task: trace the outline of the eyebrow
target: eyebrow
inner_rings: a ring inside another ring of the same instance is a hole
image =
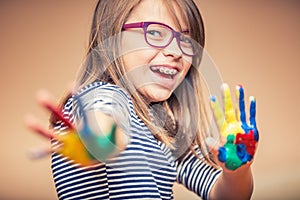
[[[189,29],[185,29],[180,32],[183,34],[190,34],[190,33]]]

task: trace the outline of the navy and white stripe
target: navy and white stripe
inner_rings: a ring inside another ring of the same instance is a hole
[[[120,88],[115,85],[99,82],[88,85],[80,92],[88,107],[106,112],[116,119],[121,119],[127,122],[123,125],[128,127],[130,137],[130,141],[125,150],[115,157],[110,159],[105,163],[101,163],[93,166],[83,167],[67,159],[61,155],[54,153],[52,156],[52,170],[57,192],[59,199],[173,199],[173,195],[172,188],[175,181],[183,184],[189,189],[193,191],[206,200],[211,188],[220,173],[220,171],[211,166],[191,153],[186,156],[180,162],[174,159],[170,150],[166,145],[156,139],[143,122],[136,114],[129,96]],[[65,105],[63,112],[65,117],[71,120],[74,120],[74,99],[71,97]],[[65,128],[63,123],[58,123],[56,129],[58,134]],[[113,111],[118,106],[118,112]],[[199,155],[201,154],[198,148]]]

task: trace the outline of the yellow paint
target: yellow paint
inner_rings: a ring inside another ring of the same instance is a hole
[[[84,145],[81,141],[77,132],[73,130],[71,130],[69,131],[64,133],[56,136],[58,141],[62,143],[63,145],[63,147],[57,150],[57,152],[67,157],[71,160],[73,160],[77,163],[79,163],[83,165],[88,165],[94,162],[89,155]]]
[[[217,100],[213,101],[211,101],[211,107],[214,113],[215,118],[220,132],[223,137],[227,138],[228,135],[231,134],[235,135],[239,133],[244,133],[244,131],[241,126],[241,122],[240,121],[236,119],[235,109],[234,109],[230,92],[230,90],[227,84],[222,84],[223,89],[224,107],[224,114]]]

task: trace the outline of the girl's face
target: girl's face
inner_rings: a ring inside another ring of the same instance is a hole
[[[149,46],[145,41],[143,28],[126,28],[122,33],[122,46],[124,66],[129,79],[134,85],[138,92],[142,94],[149,102],[156,102],[163,101],[169,98],[173,90],[182,82],[190,68],[192,61],[192,57],[183,54],[177,43],[176,38],[174,38],[169,45],[164,48],[157,48]],[[178,17],[181,29],[179,29],[162,0],[143,0],[132,12],[125,24],[140,22],[159,22],[168,25],[176,31],[180,32],[187,29],[187,24],[185,24],[183,19],[180,15],[181,11],[179,7],[175,7],[176,9],[175,15]],[[158,33],[149,33],[153,35]]]

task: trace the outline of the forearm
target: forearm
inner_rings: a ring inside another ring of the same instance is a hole
[[[247,164],[234,171],[227,170],[225,169],[213,187],[211,192],[210,195],[210,199],[231,199],[229,200],[236,199],[250,199],[253,191],[253,179],[250,165]]]

